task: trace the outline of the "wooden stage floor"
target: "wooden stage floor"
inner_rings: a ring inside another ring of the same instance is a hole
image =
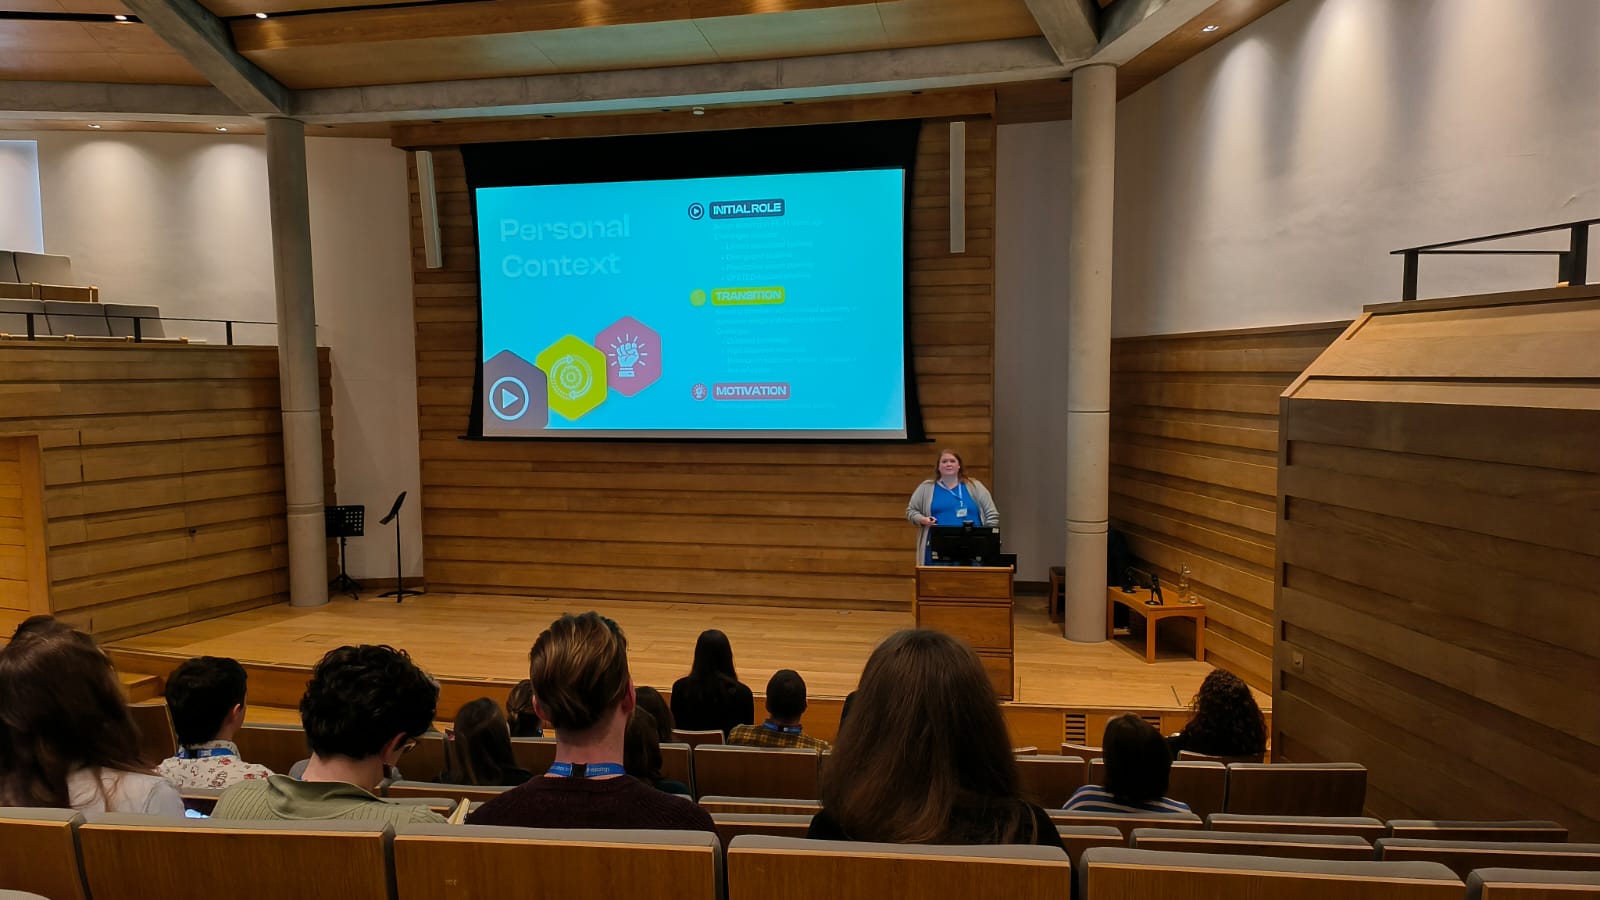
[[[510,682],[526,677],[527,652],[537,634],[562,612],[594,609],[616,620],[628,637],[630,662],[636,683],[667,689],[688,670],[696,637],[705,628],[720,628],[730,637],[740,678],[759,694],[773,671],[792,667],[803,675],[813,698],[841,697],[854,688],[861,669],[875,645],[892,632],[913,625],[910,612],[897,612],[553,599],[485,595],[431,593],[397,604],[391,600],[338,598],[322,608],[299,609],[280,604],[112,642],[112,649],[148,653],[232,656],[248,663],[310,667],[329,649],[346,643],[387,643],[407,650],[424,668],[439,677]],[[1018,597],[1015,618],[1016,703],[1079,708],[1173,710],[1185,707],[1212,666],[1195,660],[1177,645],[1163,646],[1155,664],[1144,662],[1141,641],[1127,638],[1092,645],[1065,641],[1046,616],[1042,597]],[[1271,697],[1257,694],[1265,709]]]

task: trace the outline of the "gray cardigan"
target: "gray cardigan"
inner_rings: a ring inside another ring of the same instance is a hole
[[[925,558],[930,527],[921,525],[920,519],[930,515],[935,479],[924,480],[914,492],[909,501],[906,517],[909,522],[919,526],[920,532],[916,554],[916,562],[920,565]],[[999,525],[1000,517],[990,493],[980,481],[968,478],[962,481],[977,507],[981,524],[987,527]]]

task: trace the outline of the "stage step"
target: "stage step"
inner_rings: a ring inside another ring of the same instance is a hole
[[[155,699],[160,699],[163,695],[163,686],[161,678],[155,675],[124,671],[118,670],[118,676],[129,702],[134,703]]]

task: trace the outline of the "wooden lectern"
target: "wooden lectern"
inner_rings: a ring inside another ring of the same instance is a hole
[[[1000,700],[1014,699],[1013,654],[1013,571],[1012,567],[918,566],[916,573],[915,621],[917,627],[940,631],[962,639],[974,647],[989,676]]]

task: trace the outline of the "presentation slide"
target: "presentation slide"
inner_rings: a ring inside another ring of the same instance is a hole
[[[475,192],[482,308],[482,423],[485,437],[730,438],[892,439],[905,437],[904,169],[893,168],[730,177],[478,188]]]

